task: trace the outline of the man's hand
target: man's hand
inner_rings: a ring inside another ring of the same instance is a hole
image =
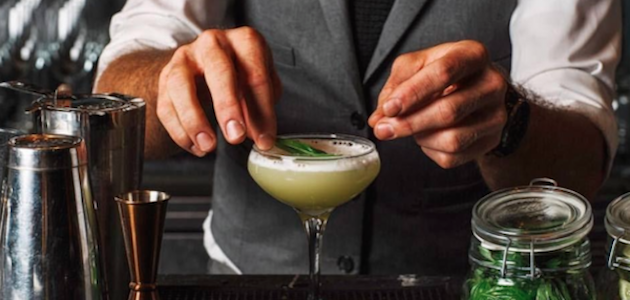
[[[263,37],[253,29],[247,26],[228,30],[208,30],[200,34],[196,40],[177,49],[168,63],[162,70],[159,77],[159,87],[156,112],[159,119],[174,142],[182,148],[198,156],[202,156],[216,148],[216,136],[204,112],[203,105],[197,97],[196,78],[203,78],[209,90],[217,122],[228,142],[234,144],[241,143],[247,137],[251,138],[260,149],[268,149],[272,147],[276,136],[276,120],[274,105],[281,95],[281,85],[273,64],[272,55]]]
[[[505,79],[490,63],[487,51],[483,45],[474,41],[461,41],[461,42],[442,44],[428,49],[401,55],[394,62],[390,75],[379,96],[377,109],[369,119],[370,126],[374,128],[374,133],[377,138],[384,140],[413,136],[416,142],[427,155],[443,168],[452,168],[481,157],[499,144],[501,133],[507,118],[504,101],[507,85]]]

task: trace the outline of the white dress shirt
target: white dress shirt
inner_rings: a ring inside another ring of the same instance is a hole
[[[617,129],[612,106],[615,82],[615,69],[621,54],[621,6],[619,0],[519,0],[510,22],[510,34],[513,47],[511,77],[513,81],[536,93],[555,107],[577,112],[585,116],[601,130],[608,146],[609,167],[617,147]],[[128,0],[122,11],[114,16],[110,28],[111,42],[102,53],[99,64],[99,75],[111,61],[124,54],[144,49],[171,49],[191,41],[206,28],[216,27],[231,22],[225,19],[226,1],[214,0]],[[213,261],[221,263],[241,275],[239,268],[232,263],[216,242],[210,228],[212,214],[212,210],[204,223],[204,245]]]

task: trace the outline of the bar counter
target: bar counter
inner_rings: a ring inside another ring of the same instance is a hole
[[[158,280],[158,287],[161,300],[199,300],[203,299],[222,300],[303,300],[307,298],[308,282],[308,275],[246,275],[242,276],[234,275],[162,275]],[[382,300],[454,300],[459,299],[459,294],[461,287],[461,279],[446,277],[423,277],[412,275],[388,276],[344,276],[332,275],[322,277],[323,298],[327,300]]]

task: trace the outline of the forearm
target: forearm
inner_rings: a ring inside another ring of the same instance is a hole
[[[605,179],[606,150],[605,141],[600,130],[584,116],[555,108],[531,103],[531,114],[527,132],[518,149],[515,153],[501,158],[491,155],[487,155],[478,160],[482,174],[486,182],[492,190],[520,185],[527,185],[533,178],[548,177],[557,181],[559,186],[575,190],[591,200]]]
[[[131,95],[142,98],[146,101],[145,157],[148,159],[154,159],[168,156],[178,151],[179,149],[168,135],[164,128],[158,119],[156,113],[156,107],[158,92],[158,82],[160,73],[162,69],[168,62],[172,55],[173,51],[168,51],[148,50],[148,51],[137,52],[123,56],[111,62],[101,75],[96,85],[95,92],[104,93],[114,92]]]

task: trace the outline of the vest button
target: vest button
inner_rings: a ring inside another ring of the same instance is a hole
[[[339,256],[337,263],[338,266],[341,271],[347,274],[351,273],[354,269],[354,263],[353,259],[349,256]]]
[[[351,123],[355,128],[359,130],[363,130],[364,129],[366,125],[366,121],[364,116],[358,112],[353,112],[351,116]]]

